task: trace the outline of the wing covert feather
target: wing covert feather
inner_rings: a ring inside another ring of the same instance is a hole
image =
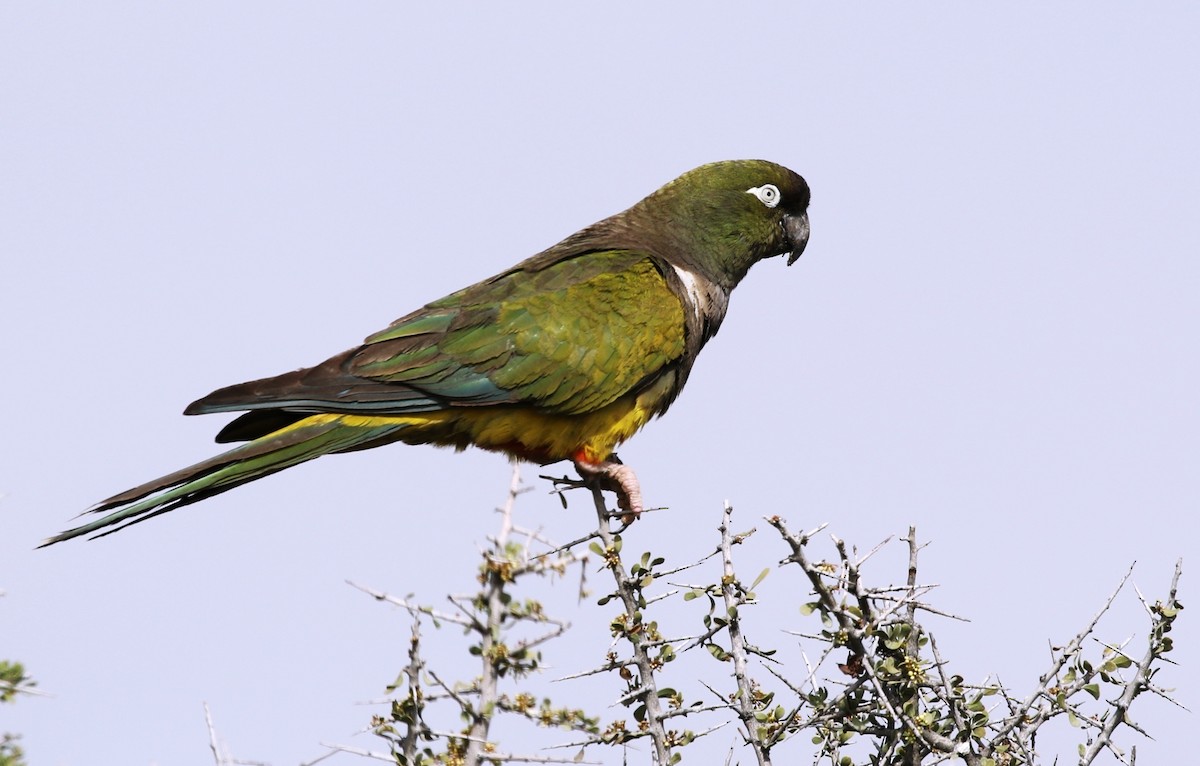
[[[350,358],[347,371],[358,378],[413,387],[453,405],[526,403],[552,413],[576,414],[597,409],[648,382],[684,354],[684,309],[652,258],[637,252],[611,251],[563,261],[536,272],[513,271],[450,296],[404,318],[372,337]]]

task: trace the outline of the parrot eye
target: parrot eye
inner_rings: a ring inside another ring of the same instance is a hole
[[[774,184],[767,184],[762,186],[749,188],[746,193],[754,195],[765,205],[769,208],[774,208],[779,204],[781,197],[779,190]]]

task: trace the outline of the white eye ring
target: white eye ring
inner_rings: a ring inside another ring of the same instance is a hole
[[[772,184],[766,184],[762,186],[749,188],[746,192],[755,196],[765,205],[769,208],[775,208],[779,203],[781,199],[781,195],[777,187]]]

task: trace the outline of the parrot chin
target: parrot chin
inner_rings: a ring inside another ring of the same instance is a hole
[[[806,212],[798,216],[786,215],[782,222],[789,241],[792,246],[787,259],[787,265],[791,266],[801,255],[805,249],[809,239],[810,227],[808,214]]]

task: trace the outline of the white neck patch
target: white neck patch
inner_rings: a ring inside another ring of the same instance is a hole
[[[686,288],[692,311],[696,319],[702,322],[709,307],[709,299],[706,291],[701,289],[698,277],[693,273],[677,265],[671,264]]]

